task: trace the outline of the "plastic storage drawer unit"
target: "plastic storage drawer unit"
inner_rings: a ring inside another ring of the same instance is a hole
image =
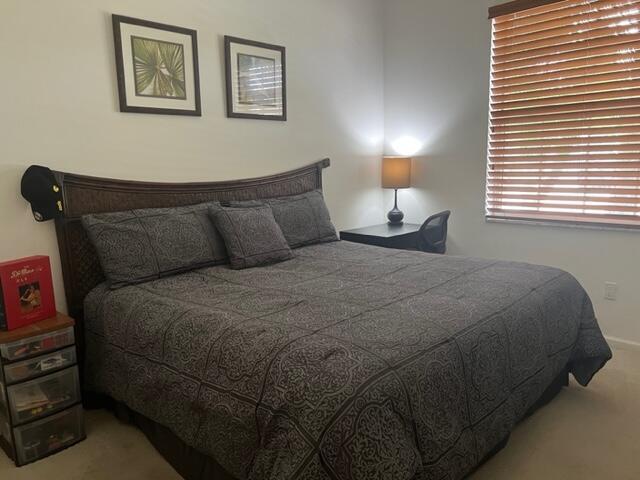
[[[55,316],[11,331],[0,331],[0,448],[19,466],[38,460],[85,439],[84,424],[74,331],[75,321],[70,317],[59,312]]]

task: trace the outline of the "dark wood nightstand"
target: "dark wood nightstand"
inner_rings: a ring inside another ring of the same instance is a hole
[[[357,229],[342,231],[340,233],[341,240],[396,249],[416,249],[417,245],[417,236],[421,226],[418,224],[404,223],[400,225],[393,225],[387,224],[376,225]]]
[[[40,459],[72,445],[84,439],[85,435],[74,333],[74,319],[59,313],[55,317],[14,330],[0,333],[0,445],[18,466]]]

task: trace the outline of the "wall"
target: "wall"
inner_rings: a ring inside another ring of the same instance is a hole
[[[414,189],[400,193],[400,203],[411,221],[422,221],[430,213],[445,209],[453,210],[450,226],[451,253],[506,259],[514,259],[556,266],[567,270],[576,276],[591,295],[602,327],[607,335],[640,343],[640,232],[579,229],[563,227],[487,223],[484,218],[484,200],[488,112],[490,39],[490,22],[487,18],[487,8],[502,1],[474,0],[400,0],[386,3],[385,20],[385,134],[389,154],[395,139],[407,135],[417,138],[423,145],[415,160]],[[619,282],[619,297],[617,302],[604,301],[604,281]]]
[[[382,151],[383,125],[383,76],[382,9],[378,0],[273,0],[267,1],[231,0],[1,0],[0,57],[2,61],[0,121],[0,260],[35,254],[48,254],[52,259],[58,307],[64,308],[64,295],[53,223],[35,223],[27,203],[19,196],[19,180],[27,165],[40,164],[64,171],[119,178],[166,181],[220,180],[272,174],[330,157],[333,165],[325,173],[325,194],[337,228],[367,225],[381,218],[381,192],[379,188],[379,161]],[[119,113],[111,20],[112,12],[198,30],[203,118]],[[225,117],[222,36],[226,34],[287,46],[289,119],[288,123],[231,119]]]
[[[35,163],[84,174],[146,180],[219,180],[275,173],[330,156],[333,164],[324,177],[327,200],[338,228],[378,223],[383,219],[382,198],[379,187],[379,160],[384,128],[390,154],[394,140],[408,134],[423,143],[414,165],[414,189],[400,193],[400,202],[410,221],[422,221],[430,212],[451,208],[451,253],[530,261],[562,267],[576,275],[591,294],[606,334],[640,343],[640,233],[486,223],[483,214],[487,122],[490,28],[486,8],[501,0],[387,0],[384,7],[376,0],[271,0],[267,3],[248,0],[92,0],[1,0],[0,56],[3,60],[0,87],[4,95],[0,109],[0,260],[39,253],[52,256],[58,304],[64,308],[64,296],[53,224],[34,222],[28,206],[19,196],[19,179],[26,166]],[[111,12],[198,29],[203,118],[119,113],[110,16]],[[287,46],[289,121],[284,123],[225,118],[221,35],[230,34]],[[618,302],[603,301],[604,281],[617,281],[620,286]],[[392,198],[386,195],[383,210],[389,210]]]

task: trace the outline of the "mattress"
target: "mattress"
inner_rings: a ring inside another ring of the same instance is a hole
[[[340,241],[296,249],[295,259],[264,268],[235,271],[223,266],[208,268],[116,290],[99,285],[85,299],[86,363],[85,388],[107,395],[175,433],[184,443],[209,456],[236,479],[461,479],[507,437],[517,423],[565,368],[584,386],[612,355],[599,329],[589,297],[571,274],[552,268],[519,263],[391,250]]]

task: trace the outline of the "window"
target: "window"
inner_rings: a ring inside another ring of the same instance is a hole
[[[486,207],[487,218],[553,221],[640,227],[640,0],[520,0],[490,9],[493,20],[490,117]]]

